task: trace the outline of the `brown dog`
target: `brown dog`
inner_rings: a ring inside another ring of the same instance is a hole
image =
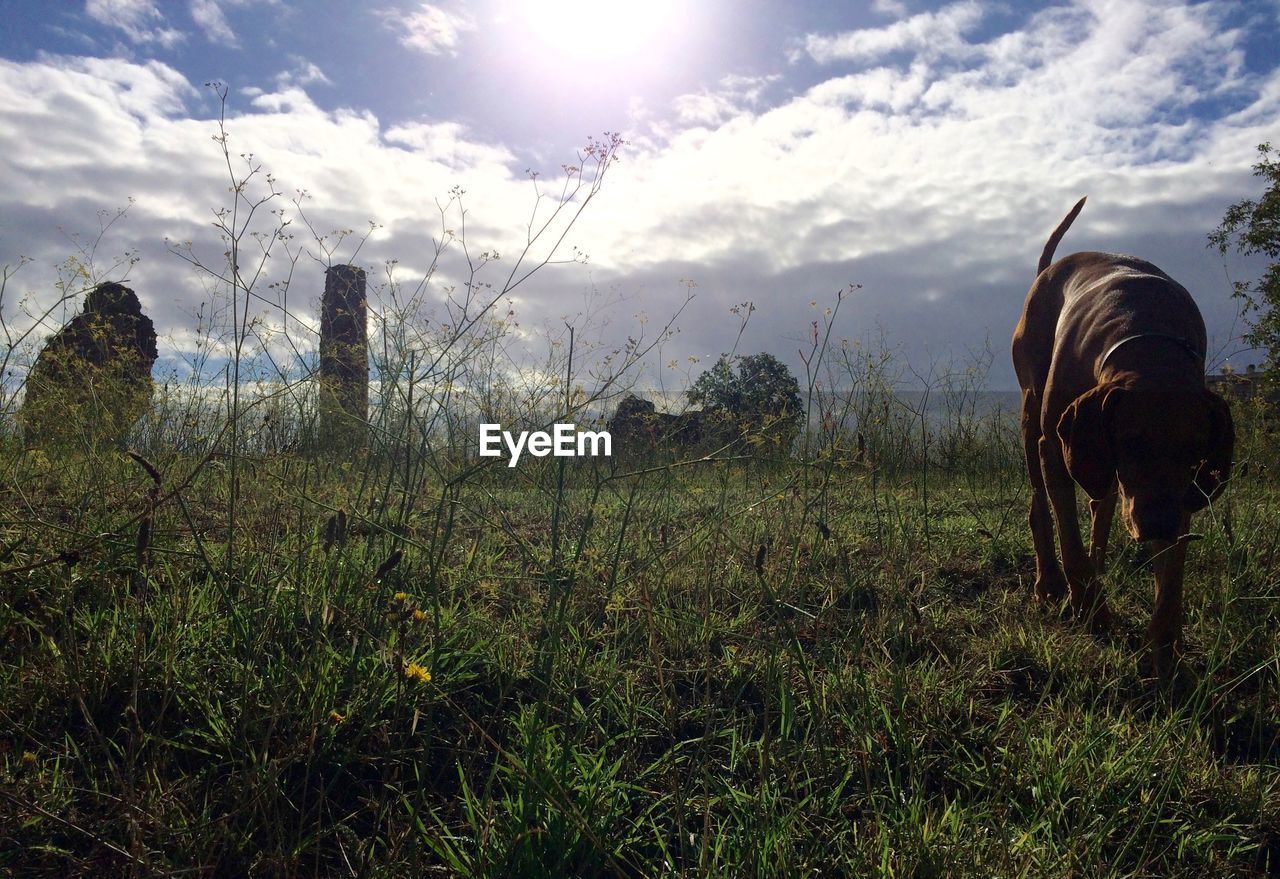
[[[1105,628],[1110,617],[1096,578],[1104,569],[1107,540],[1119,490],[1125,524],[1133,538],[1148,545],[1156,581],[1155,609],[1147,632],[1157,672],[1167,677],[1181,648],[1183,571],[1191,513],[1206,506],[1229,476],[1235,435],[1227,403],[1205,387],[1206,329],[1190,293],[1154,265],[1132,256],[1093,252],[1075,253],[1051,264],[1056,246],[1084,205],[1083,197],[1053,232],[1045,246],[1012,341],[1013,362],[1022,390],[1022,435],[1032,490],[1030,521],[1036,555],[1036,597],[1043,601],[1060,601],[1068,588],[1073,612]],[[1087,554],[1080,537],[1073,480],[1090,495],[1091,545]],[[1061,544],[1063,567],[1056,560],[1050,504]]]

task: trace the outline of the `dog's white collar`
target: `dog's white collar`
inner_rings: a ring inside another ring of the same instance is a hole
[[[1192,357],[1199,362],[1203,362],[1205,355],[1197,349],[1189,339],[1171,334],[1155,332],[1148,332],[1133,335],[1123,338],[1106,350],[1098,364],[1098,370],[1101,371],[1105,366],[1109,358],[1120,348],[1130,342],[1145,338],[1162,338],[1176,342]]]

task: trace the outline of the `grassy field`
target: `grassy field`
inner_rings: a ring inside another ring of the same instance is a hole
[[[649,467],[530,459],[517,468],[422,468],[411,456],[333,463],[291,455],[200,458],[155,451],[142,464],[120,453],[59,457],[7,444],[0,459],[0,694],[0,875],[431,876],[1260,876],[1280,874],[1280,628],[1280,498],[1274,441],[1243,423],[1237,458],[1250,463],[1196,528],[1204,536],[1189,553],[1187,656],[1179,684],[1163,691],[1140,672],[1152,588],[1133,551],[1123,547],[1106,578],[1118,625],[1101,639],[1032,602],[1025,476],[1011,439],[912,464],[812,454],[807,462],[739,459]]]

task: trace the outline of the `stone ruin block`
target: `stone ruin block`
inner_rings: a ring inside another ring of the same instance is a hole
[[[628,395],[619,404],[607,427],[612,437],[615,457],[648,457],[663,452],[680,455],[704,452],[723,444],[733,438],[732,419],[728,414],[716,411],[694,410],[678,414],[658,412],[654,403],[634,395]]]
[[[363,448],[367,440],[368,378],[366,275],[363,269],[348,264],[327,268],[321,310],[318,417],[318,442],[324,450]]]
[[[102,283],[86,294],[83,310],[46,342],[28,375],[24,400],[19,419],[27,446],[119,446],[130,428],[148,408],[153,390],[151,372],[158,355],[153,321],[145,315],[134,291],[117,283]]]

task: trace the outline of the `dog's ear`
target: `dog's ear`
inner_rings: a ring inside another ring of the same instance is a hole
[[[1110,492],[1115,476],[1116,466],[1108,414],[1108,400],[1114,397],[1115,388],[1107,384],[1094,388],[1077,398],[1063,413],[1057,426],[1057,432],[1062,444],[1064,461],[1070,475],[1093,500],[1101,500]]]
[[[1183,505],[1188,511],[1195,512],[1205,507],[1221,490],[1229,477],[1232,464],[1234,445],[1234,426],[1228,404],[1220,395],[1205,389],[1204,395],[1208,408],[1210,423],[1210,431],[1206,458],[1199,464],[1193,484],[1189,488]]]

